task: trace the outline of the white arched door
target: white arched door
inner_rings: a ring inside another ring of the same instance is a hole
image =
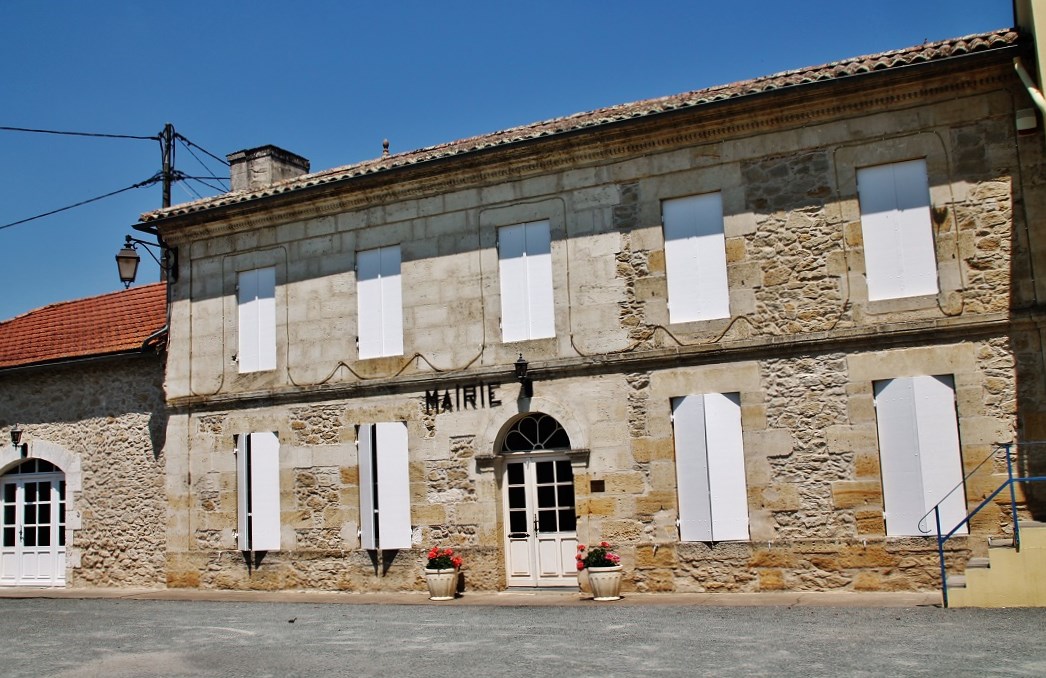
[[[66,560],[65,523],[65,475],[51,463],[40,459],[30,459],[20,464],[0,478],[0,585],[50,586],[64,585]]]
[[[531,414],[517,421],[506,436],[502,451],[505,461],[503,484],[505,523],[507,585],[512,586],[577,586],[577,573],[575,559],[577,540],[573,468],[569,458],[555,450],[569,450],[569,439],[554,418],[542,414]]]

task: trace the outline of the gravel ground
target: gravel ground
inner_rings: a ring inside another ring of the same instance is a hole
[[[244,603],[119,600],[0,599],[0,627],[5,638],[0,663],[2,676],[251,676],[436,676],[450,678],[474,676],[569,676],[775,676],[1046,675],[1046,609],[950,610],[929,607],[895,608],[617,606],[613,603],[581,607],[410,605],[344,605],[261,602]]]

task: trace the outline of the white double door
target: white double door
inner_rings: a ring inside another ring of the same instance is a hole
[[[577,540],[573,473],[569,459],[552,456],[526,456],[507,460],[503,485],[505,513],[507,582],[509,586],[577,586],[577,577],[575,559]]]
[[[0,480],[0,499],[2,503],[2,522],[0,526],[0,585],[29,585],[44,586],[65,585],[65,483],[60,473],[7,476]]]

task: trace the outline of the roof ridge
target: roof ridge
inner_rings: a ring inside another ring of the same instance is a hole
[[[1015,28],[1000,29],[843,59],[818,65],[812,65],[705,88],[618,104],[525,124],[319,171],[283,180],[263,188],[227,193],[144,213],[139,217],[143,222],[251,200],[342,179],[385,171],[405,166],[503,145],[649,115],[775,90],[785,87],[841,78],[917,63],[1009,46],[1017,42],[1021,36]],[[904,57],[921,57],[905,61]],[[575,126],[565,125],[572,122],[580,123]],[[799,78],[812,74],[816,77]]]

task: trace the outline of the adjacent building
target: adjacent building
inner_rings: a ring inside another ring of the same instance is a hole
[[[167,426],[163,388],[166,303],[165,284],[153,284],[115,293],[51,305],[0,323],[0,429],[4,434],[0,452],[0,544],[0,586],[112,586],[163,587],[165,579],[167,513],[163,449]]]

